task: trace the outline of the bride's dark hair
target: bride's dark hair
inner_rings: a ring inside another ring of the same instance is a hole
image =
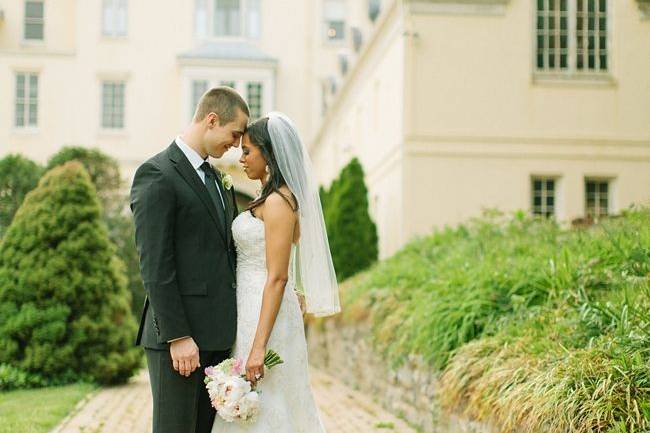
[[[294,211],[297,211],[298,207],[297,203],[294,204],[295,200],[292,200],[279,189],[286,184],[278,166],[273,150],[271,137],[268,131],[268,117],[264,117],[254,122],[247,127],[246,135],[248,134],[250,141],[253,145],[260,149],[269,169],[269,179],[261,191],[261,195],[250,203],[246,210],[253,210],[260,205],[264,203],[267,197],[274,192],[276,192],[285,199]]]

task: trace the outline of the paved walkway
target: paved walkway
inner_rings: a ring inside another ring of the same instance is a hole
[[[75,411],[51,433],[149,433],[151,429],[151,397],[147,374],[143,371],[127,385],[102,389],[80,404]],[[403,421],[389,414],[365,396],[347,387],[333,377],[321,371],[313,370],[311,374],[315,397],[328,433],[416,433],[413,429],[409,428]]]

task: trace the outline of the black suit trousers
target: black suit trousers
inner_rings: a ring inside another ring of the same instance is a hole
[[[216,365],[230,356],[230,351],[200,351],[200,366],[188,377],[183,376],[173,369],[173,364],[169,350],[145,349],[149,372],[153,399],[153,433],[210,433],[216,413],[215,409],[212,408],[207,391],[203,382],[205,367]]]

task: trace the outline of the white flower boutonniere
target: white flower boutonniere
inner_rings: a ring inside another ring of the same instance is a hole
[[[221,180],[223,185],[226,190],[230,190],[233,186],[233,181],[232,176],[228,174],[222,173],[221,176]]]

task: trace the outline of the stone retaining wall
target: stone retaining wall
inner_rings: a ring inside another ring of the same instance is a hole
[[[419,357],[411,356],[407,362],[396,370],[390,368],[383,358],[374,352],[369,341],[370,327],[366,322],[353,325],[343,324],[335,318],[311,323],[307,327],[310,364],[322,369],[339,378],[349,386],[371,396],[385,409],[403,418],[410,424],[426,433],[496,433],[496,430],[485,425],[454,416],[442,416],[436,402],[437,376]]]

